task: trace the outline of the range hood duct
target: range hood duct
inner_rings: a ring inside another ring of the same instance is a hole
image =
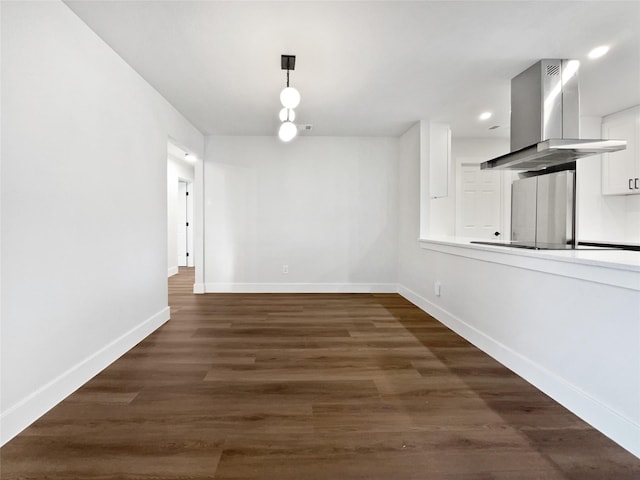
[[[579,139],[580,112],[579,107],[579,89],[578,72],[579,62],[575,60],[542,59],[512,79],[511,84],[511,153],[492,159],[481,164],[481,169],[498,169],[535,171],[570,163],[580,158],[592,155],[618,151],[626,148],[626,140]]]

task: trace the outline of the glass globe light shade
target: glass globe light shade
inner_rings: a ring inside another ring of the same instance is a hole
[[[280,139],[285,142],[292,140],[297,134],[297,128],[292,122],[288,121],[281,124],[278,134]]]
[[[295,88],[291,87],[287,87],[282,90],[280,95],[280,99],[283,106],[290,109],[296,108],[300,102],[300,97],[301,99],[299,92]]]
[[[281,109],[279,113],[279,117],[281,122],[289,121],[291,122],[295,120],[295,113],[293,109],[287,108],[286,107]]]

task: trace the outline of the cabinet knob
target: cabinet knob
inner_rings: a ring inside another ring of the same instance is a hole
[[[633,180],[634,179],[630,178],[628,180],[628,186],[629,190],[633,190],[634,189],[633,184]]]

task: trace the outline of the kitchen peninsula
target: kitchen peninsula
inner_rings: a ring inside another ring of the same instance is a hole
[[[453,203],[455,196],[432,201],[421,190],[420,174],[425,158],[421,151],[421,125],[416,125],[400,138],[399,189],[398,292],[412,302],[636,455],[640,457],[640,252],[619,250],[532,250],[469,243],[471,239],[435,234],[434,230],[453,230],[433,222],[455,218],[455,209],[440,208]],[[480,141],[454,144],[458,155],[480,156]],[[450,191],[454,191],[455,180],[450,178]]]

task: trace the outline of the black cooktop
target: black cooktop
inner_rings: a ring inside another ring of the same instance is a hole
[[[640,245],[619,244],[606,242],[586,242],[580,241],[575,247],[572,245],[559,245],[555,244],[551,245],[537,245],[515,242],[503,242],[481,241],[471,241],[472,244],[481,244],[495,246],[499,246],[535,250],[571,250],[575,249],[582,250],[613,250],[618,249],[625,250],[640,251]]]

